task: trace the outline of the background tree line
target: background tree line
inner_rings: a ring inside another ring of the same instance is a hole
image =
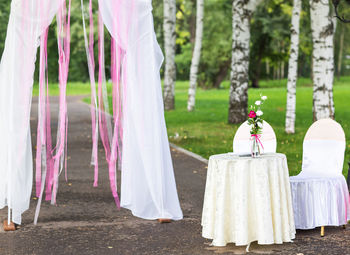
[[[293,0],[264,0],[257,8],[251,20],[250,66],[249,70],[250,78],[250,86],[257,87],[260,79],[279,79],[287,77],[287,73],[290,42],[290,24],[293,4]],[[204,25],[201,57],[198,75],[198,86],[205,88],[219,88],[222,81],[229,78],[231,60],[232,34],[232,0],[205,0],[204,5]],[[176,0],[176,54],[175,59],[177,80],[188,80],[195,38],[196,14],[196,0]],[[71,23],[72,29],[72,54],[69,77],[71,81],[88,81],[87,63],[85,54],[80,5],[80,1],[72,1],[73,6]],[[311,77],[311,65],[312,43],[310,25],[309,0],[302,0],[299,61],[298,75],[304,77]],[[346,24],[338,23],[335,38],[335,59],[337,75],[349,75],[350,71],[345,68],[350,62],[345,56],[350,47],[350,39],[349,28]],[[56,24],[53,22],[50,28],[50,33],[48,41],[49,63],[49,77],[51,81],[57,81],[57,44],[55,32]],[[163,0],[153,0],[153,11],[155,28],[158,40],[162,48],[164,47],[163,18]],[[3,52],[10,8],[9,0],[0,0],[0,52]]]
[[[241,122],[246,111],[246,99],[235,101],[235,97],[247,97],[247,86],[258,87],[260,79],[282,79],[287,77],[291,43],[291,19],[296,0],[252,0],[248,1],[234,0],[153,0],[153,11],[155,28],[158,40],[165,53],[167,59],[174,59],[176,63],[166,63],[161,71],[164,76],[164,91],[165,109],[172,109],[174,105],[174,80],[187,80],[191,77],[190,85],[188,110],[193,110],[196,84],[203,88],[219,88],[224,80],[231,80],[229,115],[229,123],[236,123]],[[299,43],[296,63],[298,76],[312,77],[312,58],[313,46],[311,17],[317,18],[322,8],[331,16],[327,2],[321,6],[315,1],[301,0]],[[70,81],[88,81],[87,63],[85,54],[80,6],[80,1],[73,1],[71,23],[72,38],[71,45]],[[330,46],[334,51],[335,72],[339,76],[347,73],[348,60],[345,53],[349,50],[348,26],[333,20],[332,27],[334,33],[334,45]],[[50,27],[48,44],[49,60],[49,81],[57,81],[57,60],[56,25],[54,21]],[[10,5],[7,0],[0,0],[0,50],[3,50]],[[196,45],[201,42],[197,51],[201,52],[199,64],[195,61]],[[201,24],[200,39],[196,41],[196,28],[197,24]],[[106,49],[106,59],[108,64],[110,52]],[[203,24],[199,23],[198,16],[199,10]],[[191,92],[193,105],[190,105]],[[95,11],[95,20],[97,20],[97,11]],[[106,40],[108,49],[110,40]],[[193,65],[195,71],[190,74]],[[107,31],[105,37],[110,37]],[[97,10],[97,0],[95,6]],[[239,92],[243,88],[244,92]],[[95,39],[97,43],[97,34]]]

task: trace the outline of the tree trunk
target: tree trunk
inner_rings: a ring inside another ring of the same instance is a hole
[[[270,66],[269,61],[267,58],[265,62],[266,66],[266,71],[267,79],[271,78],[269,77],[270,73]]]
[[[295,133],[295,121],[296,99],[296,87],[298,64],[299,38],[300,28],[299,30],[300,20],[301,4],[301,0],[294,0],[293,4],[293,8],[291,26],[291,45],[289,61],[288,68],[287,96],[286,114],[285,131],[287,133]]]
[[[280,69],[281,64],[280,63],[282,62],[279,61],[276,68],[277,79],[280,80],[281,78],[281,72],[280,74],[281,68]]]
[[[339,50],[338,59],[337,72],[337,76],[338,80],[340,79],[342,66],[343,53],[344,41],[344,28],[342,27],[340,27],[341,29],[340,41]]]
[[[231,61],[229,60],[225,62],[224,63],[220,68],[220,70],[219,72],[216,76],[213,87],[215,88],[219,88],[222,82],[226,77],[229,69],[230,67]]]
[[[165,61],[164,84],[164,89],[163,93],[164,101],[164,106],[165,110],[170,110],[175,109],[175,88],[176,70],[175,61],[176,39],[176,34],[175,30],[176,24],[176,0],[164,0],[164,23],[163,27],[164,31],[164,39]]]
[[[253,12],[261,0],[233,0],[232,10],[233,14],[232,26],[233,24],[232,47],[231,81],[229,102],[228,123],[241,123],[245,121],[247,117],[248,97],[248,83],[249,79],[248,75],[249,59],[250,29],[250,20]]]
[[[257,60],[256,64],[256,68],[254,72],[254,76],[252,80],[252,86],[253,88],[257,88],[261,87],[259,85],[260,76],[261,72],[261,59],[262,59],[261,55],[260,55]]]
[[[252,73],[252,87],[255,88],[259,88],[259,83],[261,72],[262,59],[266,43],[264,39],[263,40],[259,40],[259,46],[257,54],[257,57],[254,63],[255,68],[253,68]]]
[[[204,5],[204,0],[197,0],[196,21],[196,32],[195,45],[191,64],[190,75],[190,80],[188,96],[188,103],[187,107],[188,111],[193,111],[195,106],[195,99],[197,83],[198,66],[199,66],[201,51],[202,44],[203,30]]]
[[[333,42],[334,28],[331,15],[330,17],[330,9],[328,1],[310,0],[310,6],[311,26],[313,42],[313,109],[314,121],[324,118],[334,118],[333,86],[334,74],[334,61]]]

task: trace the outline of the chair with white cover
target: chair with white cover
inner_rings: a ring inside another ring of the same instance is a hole
[[[233,152],[238,155],[251,154],[251,136],[250,131],[251,127],[249,126],[247,121],[245,121],[245,122],[241,124],[236,133],[233,140]],[[263,152],[266,153],[274,153],[276,152],[277,144],[276,136],[274,131],[272,127],[265,121],[263,121],[263,125],[262,132],[260,139],[261,142],[263,146]]]
[[[303,155],[302,170],[299,175],[290,177],[294,216],[296,229],[312,229],[316,227],[321,227],[321,236],[324,236],[324,226],[336,226],[345,225],[350,218],[349,195],[347,183],[342,173],[346,145],[345,134],[340,124],[330,119],[322,119],[312,124],[305,136],[303,144]]]

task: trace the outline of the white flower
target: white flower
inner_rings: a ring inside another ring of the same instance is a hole
[[[259,100],[255,102],[255,105],[259,105],[257,106],[261,105],[261,101]]]
[[[267,101],[267,96],[261,96],[261,99],[265,101],[266,99]]]
[[[263,126],[264,125],[260,122],[257,123],[257,124],[259,128],[262,128]]]
[[[262,116],[263,114],[264,113],[260,110],[259,109],[256,113],[257,116]]]

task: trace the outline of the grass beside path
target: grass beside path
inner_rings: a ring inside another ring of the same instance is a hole
[[[67,84],[67,95],[90,95],[91,92],[89,83],[77,82],[72,82]],[[50,95],[53,96],[58,96],[59,94],[59,89],[58,84],[50,83],[49,90]],[[34,84],[33,89],[33,94],[34,96],[38,96],[39,94],[39,88],[38,84]]]
[[[211,155],[221,153],[232,152],[232,143],[234,135],[239,125],[231,125],[227,123],[228,112],[229,82],[224,82],[221,89],[204,90],[199,88],[197,91],[196,104],[196,108],[194,112],[188,112],[186,108],[187,104],[187,99],[188,81],[177,81],[175,90],[176,96],[176,109],[165,113],[167,125],[169,140],[173,143],[184,148],[207,158]],[[278,142],[277,151],[287,155],[290,173],[292,176],[300,173],[302,158],[302,144],[304,136],[308,128],[312,123],[312,83],[310,79],[304,78],[299,78],[297,85],[297,106],[296,133],[292,135],[287,135],[284,131],[286,100],[286,80],[281,80],[261,81],[261,89],[249,89],[249,105],[259,98],[260,93],[269,97],[263,108],[264,112],[264,117],[273,127],[276,133]],[[334,86],[334,96],[336,112],[336,119],[342,126],[345,131],[347,139],[347,146],[343,172],[345,175],[347,172],[347,162],[350,161],[350,77],[342,77],[339,81],[336,80]],[[67,87],[67,95],[90,95],[90,85],[87,83],[69,83]],[[50,95],[59,95],[57,83],[50,86]],[[38,86],[34,84],[33,95],[38,95]],[[83,100],[88,103],[90,101],[89,96]],[[109,83],[108,87],[110,91]]]
[[[198,89],[196,99],[196,108],[194,112],[186,112],[188,82],[177,81],[176,85],[176,109],[165,113],[169,137],[171,142],[177,145],[187,149],[206,158],[213,154],[232,152],[232,144],[234,135],[239,125],[231,125],[227,123],[228,112],[229,82],[224,83],[223,89],[215,90],[206,90]],[[287,155],[290,174],[295,175],[299,173],[301,169],[302,155],[302,144],[304,136],[307,130],[312,123],[312,83],[310,79],[300,79],[298,83],[297,93],[296,126],[296,133],[292,135],[288,135],[284,132],[286,101],[286,80],[277,81],[263,82],[260,89],[249,89],[249,105],[259,98],[260,92],[269,98],[263,107],[265,121],[270,123],[275,130],[278,142],[277,151]],[[347,172],[347,162],[350,161],[350,77],[344,77],[339,81],[335,81],[334,90],[334,96],[336,112],[336,119],[342,126],[346,134],[347,140],[347,146],[343,172],[345,175]]]

